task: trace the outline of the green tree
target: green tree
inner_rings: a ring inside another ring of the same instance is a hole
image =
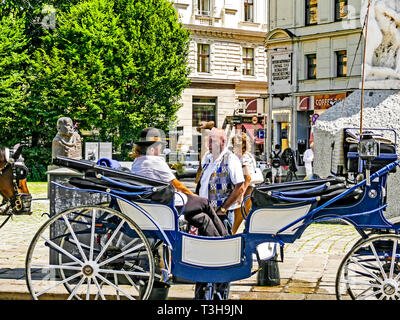
[[[30,45],[28,50],[31,54],[35,49],[41,45],[41,38],[43,35],[43,30],[56,27],[56,23],[57,13],[68,9],[73,5],[77,4],[80,0],[0,0],[0,17],[6,17],[11,15],[19,18],[23,18],[25,22],[24,32],[30,41]]]
[[[25,136],[20,128],[22,117],[21,113],[26,106],[27,102],[26,98],[28,86],[26,71],[30,64],[29,56],[26,49],[29,42],[24,33],[25,25],[23,17],[17,17],[10,15],[0,17],[0,136],[2,139],[2,144],[10,144],[18,142],[18,140]]]
[[[41,114],[40,122],[46,127],[60,115],[66,115],[79,122],[79,129],[87,129],[98,128],[102,141],[112,141],[117,148],[136,138],[143,127],[151,125],[166,130],[170,120],[174,120],[176,113],[180,106],[178,102],[182,91],[189,85],[187,59],[189,33],[183,28],[171,3],[167,0],[91,0],[81,2],[64,12],[57,12],[57,28],[46,30],[46,35],[43,39],[43,49],[35,52],[30,102],[31,113]],[[123,150],[125,154],[131,150]]]
[[[11,16],[0,18],[0,136],[7,136],[10,131],[11,127],[18,124],[18,113],[22,106],[26,103],[25,94],[27,85],[26,80],[25,68],[29,62],[29,57],[26,52],[26,48],[28,41],[24,35],[24,23],[22,19],[15,18]]]

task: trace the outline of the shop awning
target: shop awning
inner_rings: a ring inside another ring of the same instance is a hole
[[[252,138],[254,142],[258,144],[262,144],[264,143],[264,139],[261,139],[256,136],[256,132],[253,131],[255,131],[254,128],[256,125],[256,131],[258,131],[260,129],[264,129],[261,124],[258,123],[255,125],[251,123],[244,123],[242,124],[245,129],[247,134]]]

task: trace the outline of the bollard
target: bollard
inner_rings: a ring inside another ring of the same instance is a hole
[[[153,287],[148,298],[148,300],[166,300],[168,296],[170,286],[169,284],[157,281],[154,281]],[[142,298],[144,294],[143,288],[145,288],[142,286],[140,287],[139,288],[139,294],[140,298]]]
[[[257,274],[257,285],[260,286],[276,286],[280,284],[280,276],[277,258],[277,254],[273,258],[266,260],[260,260],[259,263],[260,269]]]

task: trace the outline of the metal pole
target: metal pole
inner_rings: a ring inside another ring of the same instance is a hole
[[[363,60],[363,64],[362,81],[361,102],[360,121],[360,136],[362,135],[363,121],[363,115],[364,97],[364,93],[365,73],[365,69],[366,53],[367,41],[368,27],[368,23],[370,7],[370,1],[368,1],[367,13],[365,27],[365,33],[364,50],[363,55],[364,53]]]

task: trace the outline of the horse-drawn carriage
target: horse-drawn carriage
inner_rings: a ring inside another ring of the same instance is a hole
[[[337,272],[336,293],[338,299],[400,299],[399,232],[400,226],[385,218],[384,211],[387,205],[387,182],[389,173],[395,171],[400,162],[396,158],[396,143],[378,143],[376,134],[357,136],[349,132],[344,141],[346,152],[346,170],[325,179],[257,186],[251,195],[252,205],[250,212],[243,212],[245,227],[242,233],[225,237],[203,237],[190,234],[180,228],[183,208],[174,206],[174,190],[171,185],[147,178],[97,165],[87,161],[58,157],[55,164],[83,172],[85,176],[71,178],[68,185],[56,185],[77,192],[106,194],[110,201],[104,204],[71,208],[52,217],[38,230],[28,250],[26,261],[26,279],[29,290],[34,299],[41,299],[47,295],[63,293],[67,299],[149,299],[154,283],[167,283],[174,277],[191,282],[208,282],[206,299],[227,299],[230,291],[218,292],[216,284],[248,278],[252,275],[253,257],[258,256],[256,248],[265,243],[273,243],[280,247],[283,260],[283,246],[298,239],[310,223],[333,219],[341,219],[354,226],[362,237],[345,256]]]

